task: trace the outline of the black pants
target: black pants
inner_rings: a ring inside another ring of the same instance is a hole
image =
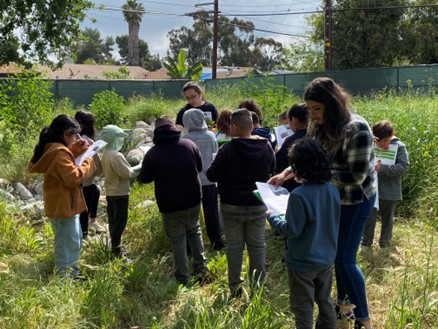
[[[83,186],[83,192],[86,204],[88,210],[81,213],[80,216],[80,224],[82,229],[83,235],[88,235],[88,228],[89,218],[96,218],[97,214],[98,200],[99,202],[100,192],[96,185],[93,184],[88,186]]]
[[[108,205],[107,208],[108,215],[109,231],[111,239],[111,243],[112,251],[116,252],[120,250],[121,238],[127,223],[129,199],[129,195],[122,196],[108,196],[106,197]]]
[[[213,185],[202,185],[202,205],[207,235],[211,243],[219,242],[221,239],[221,231],[219,219],[218,204],[218,194],[216,185],[212,184]]]

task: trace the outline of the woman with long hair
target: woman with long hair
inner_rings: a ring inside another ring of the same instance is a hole
[[[332,183],[338,188],[341,198],[341,213],[337,252],[335,262],[337,297],[336,309],[339,318],[346,316],[355,318],[355,329],[371,329],[364,278],[361,271],[356,262],[356,255],[366,223],[371,213],[376,197],[376,189],[373,178],[373,168],[372,164],[373,150],[372,146],[373,142],[372,134],[368,123],[361,117],[350,110],[348,106],[350,96],[343,88],[330,78],[322,77],[315,79],[309,83],[304,92],[304,99],[308,107],[310,120],[308,127],[307,136],[312,138],[321,143],[330,158],[332,177]],[[292,178],[289,167],[280,174],[271,178],[270,182],[278,186],[286,179]]]

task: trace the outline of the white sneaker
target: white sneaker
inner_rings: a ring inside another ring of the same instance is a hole
[[[97,233],[101,233],[99,234],[105,233],[107,232],[106,227],[102,225],[97,222],[98,221],[94,221],[89,223],[89,229],[93,230]]]

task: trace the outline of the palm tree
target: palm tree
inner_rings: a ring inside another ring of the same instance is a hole
[[[128,23],[129,29],[128,52],[128,66],[139,66],[139,49],[138,45],[139,41],[139,34],[140,24],[142,20],[142,16],[145,14],[145,9],[143,5],[135,0],[127,0],[127,3],[122,6],[124,18]]]

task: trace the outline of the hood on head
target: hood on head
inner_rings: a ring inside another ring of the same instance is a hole
[[[205,120],[204,114],[201,110],[193,108],[186,111],[183,116],[183,123],[184,127],[188,132],[193,131],[205,130],[208,128],[206,123]]]
[[[122,147],[124,142],[124,138],[128,136],[121,128],[115,125],[107,125],[102,129],[101,134],[101,138],[106,142],[107,142],[106,148],[109,149],[119,151]]]

